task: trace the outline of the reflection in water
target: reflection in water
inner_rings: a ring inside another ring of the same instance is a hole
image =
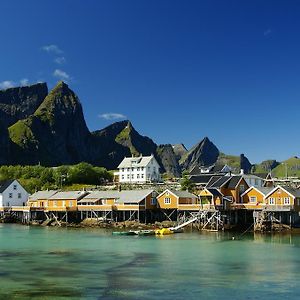
[[[97,230],[78,230],[34,228],[6,225],[0,227],[0,299],[153,299],[280,299],[285,298],[298,300],[300,292],[297,280],[300,263],[299,252],[300,236],[291,234],[244,234],[241,239],[231,240],[232,233],[186,233],[162,238],[150,237],[139,238],[133,237],[114,237],[108,232]]]

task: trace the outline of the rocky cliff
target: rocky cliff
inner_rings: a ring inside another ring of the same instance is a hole
[[[8,127],[16,122],[21,119],[24,119],[28,117],[33,114],[43,101],[48,93],[47,83],[39,83],[30,86],[11,88],[4,90],[0,90],[0,119],[4,127]]]
[[[197,166],[206,166],[214,164],[217,160],[219,155],[219,151],[217,147],[210,141],[208,137],[205,137],[204,139],[197,144],[182,157],[180,161],[180,165],[182,168],[186,170],[190,170]]]

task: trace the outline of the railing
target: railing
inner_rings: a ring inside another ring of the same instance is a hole
[[[145,210],[145,205],[131,204],[115,204],[114,206],[113,204],[113,209],[123,211],[123,210],[127,211],[134,210]]]
[[[271,205],[263,203],[256,203],[258,204],[250,203],[234,203],[230,205],[231,210],[232,209],[240,209],[257,210],[276,211],[290,211],[294,209],[294,206],[292,205]]]
[[[99,211],[111,211],[112,209],[112,205],[79,205],[77,207],[79,212],[80,211],[92,211],[90,210]]]

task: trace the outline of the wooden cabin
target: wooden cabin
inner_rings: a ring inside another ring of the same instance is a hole
[[[77,202],[87,195],[88,193],[84,191],[68,191],[64,192],[58,192],[48,198],[47,209],[44,210],[47,211],[54,211],[58,212],[63,211],[77,211]]]
[[[200,207],[200,199],[195,195],[186,191],[182,191],[172,190],[167,189],[159,195],[157,197],[157,205],[162,215],[168,220],[176,220],[178,216],[178,212],[188,212],[199,211]]]
[[[51,190],[47,191],[39,191],[29,196],[27,203],[27,205],[33,209],[38,210],[43,210],[48,207],[48,199],[52,196],[58,192],[59,191],[54,190]]]
[[[199,195],[200,197],[200,201],[204,209],[206,206],[204,205],[209,205],[206,207],[222,208],[223,206],[223,195],[218,189],[214,188],[206,188],[202,190]]]
[[[284,186],[278,186],[274,188],[264,197],[265,203],[266,205],[269,210],[280,211],[284,210],[289,211],[293,210],[296,211],[300,211],[300,190],[298,189],[293,188]]]
[[[241,196],[242,200],[241,203],[236,205],[236,209],[238,206],[241,208],[253,210],[260,210],[265,207],[265,196],[274,188],[264,187],[256,187],[252,186],[246,190]]]
[[[157,207],[157,202],[156,200],[157,192],[151,189],[147,190],[126,190],[117,192],[117,197],[116,201],[113,206],[115,213],[117,222],[119,220],[125,221],[128,220],[137,220],[140,222],[142,221],[147,222],[147,211],[155,210]]]

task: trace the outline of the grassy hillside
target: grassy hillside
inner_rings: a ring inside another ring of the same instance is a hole
[[[232,168],[234,170],[239,170],[240,168],[240,157],[238,156],[231,155],[227,155],[223,153],[220,153],[219,158],[218,156],[217,164],[221,165],[225,165],[226,164]]]
[[[296,157],[293,157],[289,159],[284,161],[272,170],[272,175],[276,177],[286,177],[286,172],[288,176],[295,176],[300,177],[300,158]]]

